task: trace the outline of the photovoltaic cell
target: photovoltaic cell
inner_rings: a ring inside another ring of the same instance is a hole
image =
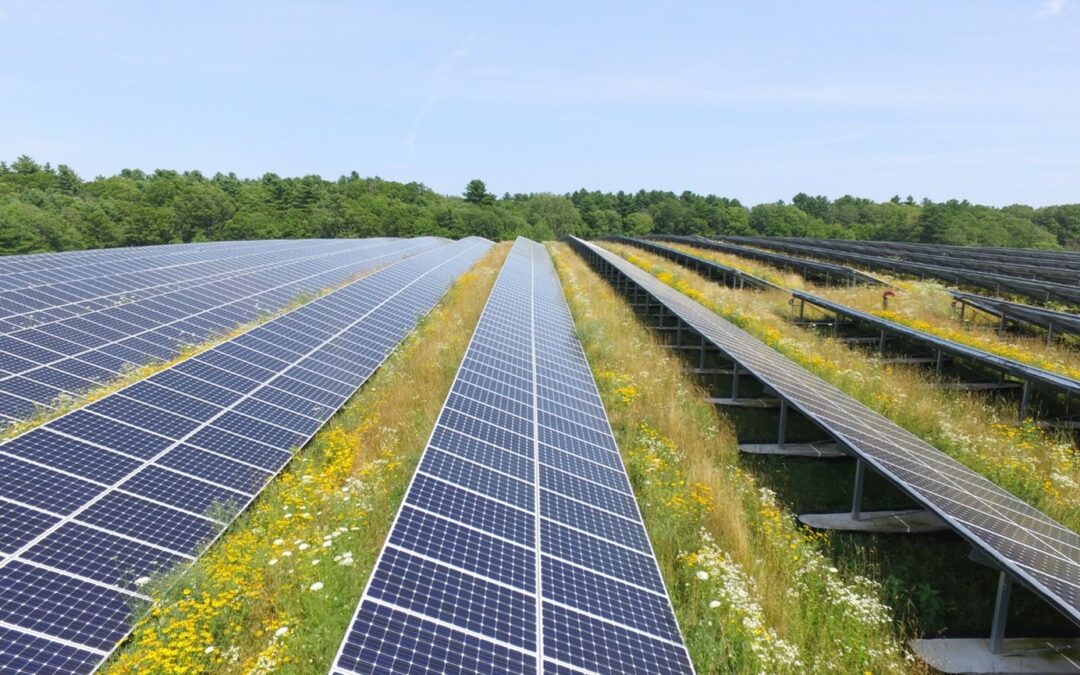
[[[93,277],[79,280],[77,286],[62,280],[3,289],[5,278],[0,272],[0,422],[23,419],[39,408],[52,408],[65,396],[77,395],[99,383],[117,378],[129,367],[172,358],[185,346],[225,334],[266,313],[280,310],[300,295],[321,292],[375,267],[442,245],[438,239],[428,237],[411,240],[360,240],[271,242],[248,242],[206,249],[206,255],[177,252],[164,256],[171,264],[145,267],[145,249],[117,251],[111,264],[135,270],[128,274],[99,263],[91,265]],[[246,352],[264,363],[276,361],[269,354]],[[301,335],[301,342],[320,341],[316,336]]]
[[[130,629],[146,598],[139,590],[149,577],[194,559],[317,430],[434,305],[453,281],[489,248],[490,241],[471,239],[420,248],[419,252],[246,332],[243,350],[225,343],[0,444],[0,628],[0,650],[0,671],[6,659],[28,672],[47,672],[57,662],[84,671],[101,662]],[[274,346],[286,324],[318,327],[301,341],[289,339],[302,350],[282,361],[258,351],[258,345]],[[445,577],[450,587],[471,589],[502,607],[502,587],[475,585],[470,579]],[[359,343],[365,344],[366,364],[352,372],[320,360],[325,350],[342,366]],[[507,625],[477,615],[484,629],[501,636]],[[430,562],[413,554],[409,569],[422,569]],[[314,371],[350,378],[348,385]]]
[[[554,270],[544,248],[520,238],[509,254],[488,301],[409,489],[333,666],[336,673],[447,672],[461,663],[478,672],[575,672],[685,673],[693,671],[598,393],[578,341]]]

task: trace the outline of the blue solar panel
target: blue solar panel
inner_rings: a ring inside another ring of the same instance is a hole
[[[603,672],[688,673],[692,668],[592,376],[577,339],[553,268],[544,248],[520,239],[512,250],[495,285],[456,378],[333,667],[335,673],[453,672],[460,663],[477,672]]]
[[[357,273],[441,245],[439,239],[422,238],[414,240],[385,240],[258,242],[210,248],[201,255],[175,251],[164,258],[184,261],[169,265],[146,267],[138,263],[134,274],[118,273],[99,263],[93,266],[97,279],[83,279],[77,287],[59,282],[0,291],[0,421],[27,418],[38,407],[53,407],[63,395],[75,395],[122,374],[126,368],[175,357],[182,347],[227,332],[265,312],[279,310],[300,294],[317,292],[345,281]],[[291,331],[289,345],[316,345],[323,340],[309,331]],[[279,354],[243,352],[275,370],[280,369]],[[121,254],[134,258],[146,255],[142,249]],[[259,371],[239,370],[242,375]],[[0,287],[6,279],[0,273]]]
[[[372,366],[351,373],[320,358],[327,348],[334,359],[351,352],[353,342],[379,334],[378,347],[370,347],[380,363],[442,296],[456,277],[478,259],[491,243],[471,238],[425,250],[251,330],[242,350],[225,343],[0,445],[0,626],[23,629],[22,635],[0,635],[0,649],[10,643],[29,670],[47,670],[49,663],[70,661],[74,670],[101,661],[130,629],[140,604],[149,600],[138,589],[152,575],[192,560],[292,457],[291,449],[304,444],[359,385]],[[304,350],[281,362],[258,351],[256,346],[280,339],[279,327],[299,316],[321,339],[293,341]],[[475,587],[479,595],[492,589]],[[347,385],[333,376],[350,378]]]

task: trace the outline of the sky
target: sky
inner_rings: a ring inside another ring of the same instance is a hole
[[[317,174],[330,179],[349,173],[422,183],[443,194],[460,194],[468,180],[479,177],[496,193],[686,189],[737,198],[748,204],[789,199],[798,192],[837,196],[959,198],[992,205],[1080,203],[1080,0],[655,2],[418,3],[414,2],[165,2],[49,2],[0,0],[0,160],[27,154],[41,162],[69,165],[86,178],[130,168],[234,172],[243,177]]]

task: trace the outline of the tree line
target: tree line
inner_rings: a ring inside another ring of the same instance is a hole
[[[836,200],[800,193],[791,200],[748,206],[726,197],[664,191],[610,192],[581,190],[568,194],[491,194],[481,180],[470,181],[461,197],[441,195],[419,183],[402,183],[352,174],[330,181],[315,175],[291,178],[268,173],[255,180],[219,173],[209,178],[199,172],[122,170],[118,175],[85,180],[66,164],[53,167],[23,156],[10,163],[0,162],[0,254],[11,254],[181,242],[254,239],[439,235],[454,238],[477,235],[497,240],[523,235],[538,240],[556,239],[571,234],[587,237],[659,233],[799,236],[888,240],[969,245],[1047,248],[1080,248],[1080,204],[1035,208],[1021,204],[998,208],[956,200],[937,202],[896,197],[883,203],[847,195]]]

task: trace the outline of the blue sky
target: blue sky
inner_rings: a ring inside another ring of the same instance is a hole
[[[86,177],[137,167],[234,171],[241,176],[318,174],[331,179],[350,171],[425,184],[442,193],[460,193],[468,179],[480,176],[494,192],[666,189],[723,194],[751,203],[789,199],[798,191],[886,199],[895,194],[942,199],[954,197],[990,204],[1080,202],[1080,0],[836,2],[569,3],[251,2],[0,2],[0,157],[10,159],[26,152],[40,161],[69,164]]]

